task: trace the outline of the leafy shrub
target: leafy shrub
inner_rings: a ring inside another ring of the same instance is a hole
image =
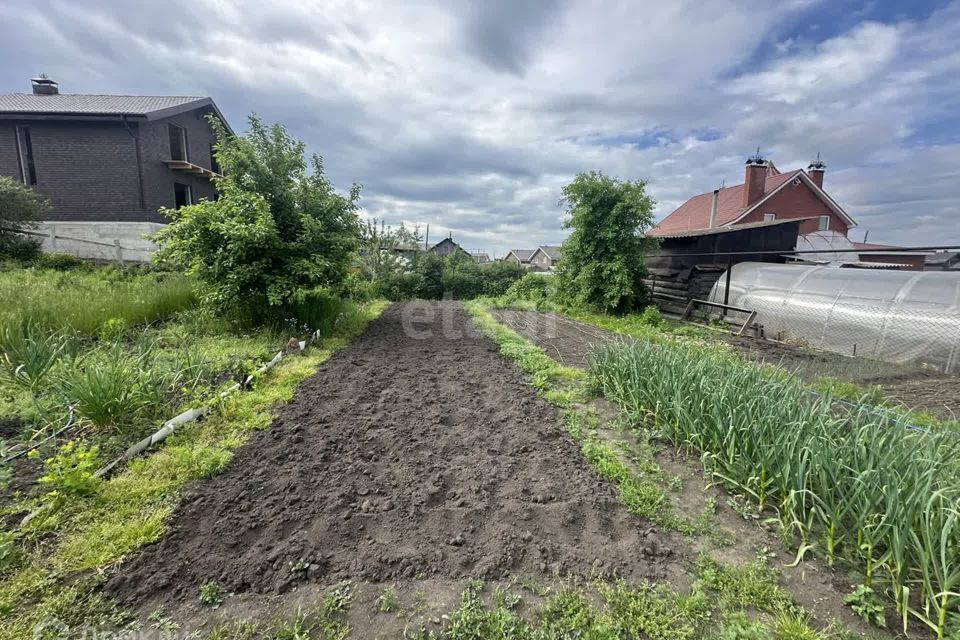
[[[342,304],[340,299],[329,291],[321,288],[297,291],[286,306],[287,315],[299,325],[303,326],[310,331],[319,330],[321,334],[328,335],[331,331],[341,310]]]
[[[87,447],[75,441],[69,441],[61,447],[55,455],[43,461],[45,473],[39,479],[40,483],[49,487],[55,492],[68,495],[81,496],[89,495],[95,492],[101,481],[93,474],[98,470],[100,463],[98,446]]]
[[[878,596],[871,587],[863,584],[858,584],[853,591],[844,597],[844,604],[849,605],[858,616],[865,621],[882,627],[886,626],[884,611],[884,607]]]
[[[481,294],[483,287],[483,282],[480,267],[473,258],[461,252],[455,252],[446,257],[442,262],[441,282],[444,295],[457,299],[471,299]]]
[[[358,302],[366,302],[372,300],[378,296],[378,288],[377,283],[372,280],[367,278],[358,270],[351,270],[344,279],[341,288],[343,297]]]
[[[47,201],[35,191],[8,176],[0,176],[0,255],[19,260],[31,260],[39,253],[39,242],[18,232],[28,229],[35,222],[43,219],[49,208]]]
[[[526,269],[514,263],[502,261],[479,265],[482,279],[482,289],[478,295],[494,297],[504,295],[511,286],[529,274]]]
[[[29,264],[42,254],[41,249],[41,242],[23,234],[9,234],[8,238],[2,241],[4,246],[0,255],[20,266]]]
[[[574,306],[623,313],[639,308],[646,298],[642,282],[644,254],[657,246],[657,240],[642,234],[652,226],[654,201],[645,191],[644,181],[621,181],[596,172],[578,174],[574,180],[563,188],[563,199],[567,206],[567,217],[563,227],[574,230],[562,246],[562,258],[557,270],[559,292],[564,303]]]
[[[69,254],[52,252],[54,253],[41,253],[34,258],[33,262],[33,266],[43,269],[49,269],[59,271],[68,271],[87,266],[83,260]]]
[[[654,328],[662,328],[666,323],[656,306],[652,305],[648,305],[640,315],[639,319],[641,323]]]
[[[378,291],[378,295],[389,300],[406,300],[417,296],[421,279],[418,273],[409,272],[409,273],[394,274],[379,283]]]
[[[415,268],[416,279],[413,296],[426,299],[439,299],[443,297],[444,289],[444,258],[434,253],[425,253],[417,257]]]
[[[209,582],[199,586],[199,599],[202,605],[215,607],[219,606],[225,599],[228,594],[222,586],[214,582]]]
[[[527,273],[520,279],[516,281],[505,291],[504,296],[507,300],[514,301],[524,300],[536,302],[544,300],[549,296],[551,287],[551,277],[539,275],[534,273]]]
[[[216,158],[226,177],[216,179],[219,198],[163,212],[173,221],[154,236],[162,247],[154,259],[171,263],[198,277],[204,286],[202,303],[219,313],[232,314],[244,323],[258,325],[277,320],[300,290],[324,286],[339,288],[357,246],[360,228],[357,212],[360,187],[355,184],[347,197],[340,195],[324,174],[321,157],[313,156],[308,174],[303,142],[293,140],[279,123],[268,128],[251,115],[247,136],[231,136],[217,119],[210,119],[217,137]]]
[[[122,337],[128,326],[127,321],[122,318],[110,318],[103,323],[98,332],[100,341],[115,341]]]

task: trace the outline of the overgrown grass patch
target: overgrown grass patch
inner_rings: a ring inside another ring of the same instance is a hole
[[[23,269],[0,272],[0,299],[5,300],[0,312],[0,329],[21,327],[29,324],[53,331],[68,330],[87,336],[94,336],[106,322],[112,319],[121,319],[128,325],[152,322],[172,315],[195,304],[196,298],[193,280],[180,274],[156,272],[143,272],[113,268],[104,268],[85,271],[64,272],[36,269]]]
[[[44,504],[18,535],[29,557],[0,586],[0,637],[31,638],[34,626],[55,612],[74,607],[70,618],[90,623],[105,615],[114,616],[110,606],[92,592],[103,569],[162,536],[169,516],[186,484],[211,476],[225,467],[235,449],[245,443],[252,431],[269,427],[273,406],[291,400],[297,386],[337,349],[343,346],[386,307],[378,301],[358,310],[336,326],[336,334],[322,340],[300,357],[284,359],[260,380],[252,391],[229,397],[207,419],[184,427],[150,455],[133,461],[126,469],[101,484],[92,496],[65,498],[54,504]],[[78,575],[91,575],[93,581],[80,588],[72,579]]]

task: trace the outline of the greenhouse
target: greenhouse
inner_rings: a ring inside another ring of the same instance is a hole
[[[921,363],[947,373],[960,373],[960,273],[841,268],[829,266],[781,265],[748,262],[734,265],[730,274],[730,292],[728,304],[756,311],[755,322],[762,326],[765,337],[805,344],[818,349],[896,363]],[[711,301],[723,303],[725,299],[726,278],[721,277],[711,292]]]

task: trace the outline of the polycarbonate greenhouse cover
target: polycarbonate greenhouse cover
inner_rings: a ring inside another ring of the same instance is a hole
[[[838,268],[829,266],[777,265],[747,262],[734,265],[731,275],[729,304],[757,311],[756,322],[763,324],[765,336],[805,341],[809,346],[832,352],[861,356],[894,363],[921,362],[947,373],[960,373],[960,273]],[[723,303],[726,277],[722,276],[711,291],[711,301]]]

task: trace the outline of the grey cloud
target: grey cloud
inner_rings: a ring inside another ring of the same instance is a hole
[[[522,75],[532,55],[532,49],[535,45],[541,32],[562,6],[562,0],[491,0],[484,2],[469,2],[468,17],[463,28],[464,37],[470,51],[485,64],[498,71]]]
[[[690,13],[693,4],[624,5],[599,13],[583,0],[509,3],[355,2],[345,9],[317,11],[308,3],[294,1],[217,3],[198,0],[144,3],[134,13],[118,0],[94,0],[80,8],[63,0],[9,0],[0,7],[0,91],[27,91],[29,76],[45,70],[74,92],[211,94],[237,130],[244,130],[246,114],[255,111],[268,122],[280,121],[313,152],[323,154],[329,175],[341,189],[356,181],[364,184],[362,203],[368,215],[430,226],[434,239],[448,229],[469,248],[495,251],[563,240],[560,188],[578,171],[596,169],[624,178],[645,178],[663,216],[691,195],[743,180],[743,158],[758,145],[783,169],[804,166],[819,150],[828,164],[827,188],[878,242],[960,241],[955,201],[960,145],[916,143],[910,132],[924,128],[924,141],[938,138],[924,127],[960,105],[960,89],[952,79],[960,70],[951,48],[960,34],[960,3],[953,3],[927,20],[899,24],[896,56],[878,58],[867,83],[844,85],[842,77],[786,102],[771,90],[802,65],[811,48],[785,48],[772,60],[751,61],[751,47],[774,36],[795,9],[771,5],[744,12],[738,3],[717,4],[710,15]],[[644,131],[666,131],[669,143],[648,148],[591,142]],[[696,130],[718,131],[717,139],[695,140]],[[767,84],[737,93],[760,78]]]

